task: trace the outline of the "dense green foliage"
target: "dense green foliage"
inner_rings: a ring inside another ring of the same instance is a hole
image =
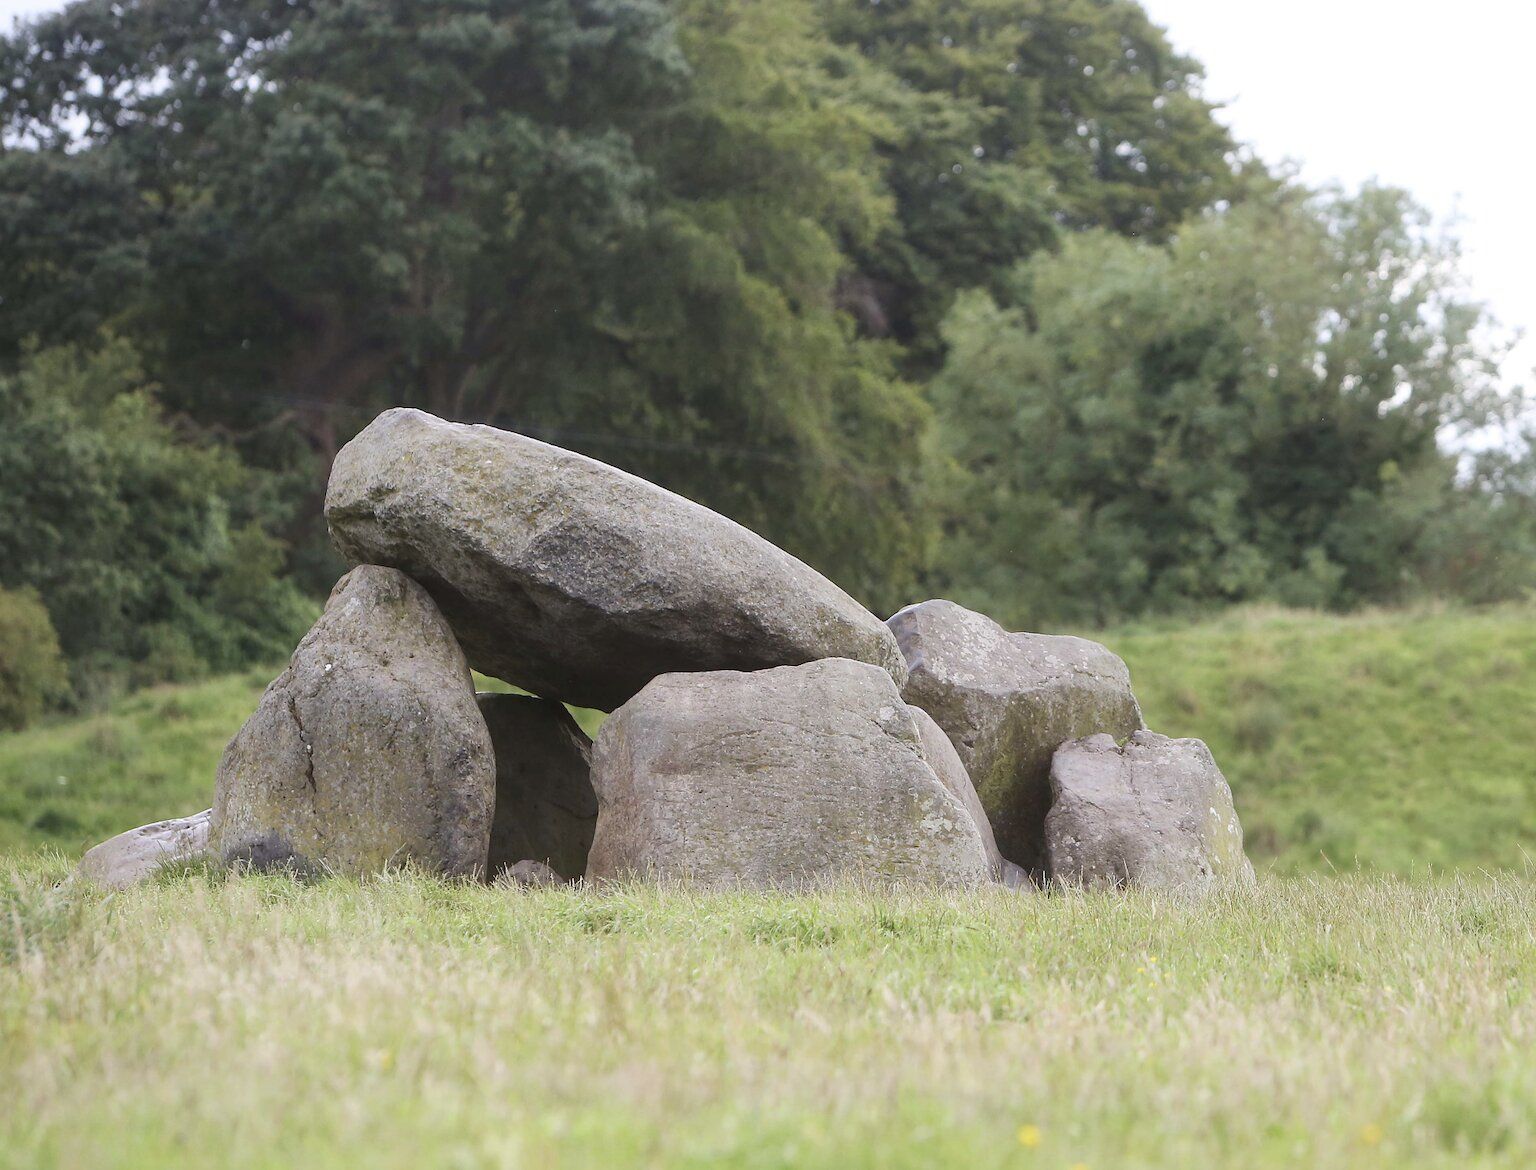
[[[1126,658],[1149,723],[1159,732],[1205,738],[1231,783],[1251,853],[1260,869],[1291,873],[1362,867],[1405,874],[1424,868],[1522,867],[1536,851],[1536,767],[1524,742],[1509,729],[1527,726],[1536,682],[1536,608],[1511,605],[1478,611],[1422,611],[1330,616],[1313,612],[1249,609],[1197,624],[1134,626],[1096,634]],[[232,731],[249,715],[272,668],[191,685],[155,688],[122,698],[95,716],[56,720],[0,740],[0,851],[56,846],[72,854],[127,827],[209,807],[216,763]],[[595,732],[602,716],[583,711],[582,723]]]
[[[0,588],[0,731],[16,730],[40,714],[61,697],[64,664],[57,637],[47,610],[33,590],[13,591]]]
[[[83,340],[104,320],[131,334],[171,403],[205,422],[268,430],[250,454],[265,461],[276,421],[296,428],[324,458],[383,405],[408,402],[447,416],[495,420],[583,446],[699,497],[806,551],[865,590],[914,575],[924,542],[908,498],[924,411],[882,344],[858,339],[832,300],[845,241],[865,239],[890,215],[862,119],[801,4],[634,0],[426,0],[410,4],[86,0],[0,49],[0,64],[26,84],[0,97],[6,124],[37,147],[9,152],[0,171],[0,268],[8,271],[0,357],[30,336]],[[97,202],[130,212],[79,224]]]
[[[1109,621],[1143,610],[1262,598],[1311,607],[1393,602],[1482,576],[1489,585],[1499,557],[1511,562],[1503,586],[1536,582],[1536,536],[1529,485],[1495,485],[1488,465],[1476,464],[1470,480],[1438,443],[1442,433],[1510,422],[1521,401],[1495,392],[1492,364],[1475,343],[1479,313],[1456,299],[1452,261],[1399,192],[1368,187],[1356,197],[1251,203],[1188,225],[1167,248],[1152,248],[1101,232],[1085,232],[1013,273],[1013,308],[977,291],[962,298],[946,325],[950,358],[934,386],[947,452],[965,468],[942,559],[953,591],[1008,622]]]
[[[1236,164],[1231,140],[1199,93],[1200,66],[1174,53],[1139,4],[1125,0],[922,0],[866,5],[823,0],[820,5],[831,37],[856,48],[870,64],[861,96],[881,115],[880,150],[898,218],[870,244],[854,247],[846,301],[868,328],[902,338],[919,369],[943,356],[937,326],[958,290],[975,287],[1006,294],[1005,278],[1018,260],[1055,244],[1065,233],[1095,227],[1135,237],[1163,240],[1188,216],[1266,181]]]
[[[33,585],[47,601],[79,683],[102,662],[138,662],[146,679],[259,658],[294,611],[278,577],[317,597],[336,576],[319,521],[319,483],[335,449],[382,407],[402,403],[528,431],[628,468],[731,514],[812,563],[881,612],[941,589],[1016,622],[1089,621],[1260,597],[1343,608],[1436,592],[1489,601],[1521,595],[1536,567],[1536,474],[1511,430],[1518,400],[1494,401],[1479,311],[1459,293],[1453,254],[1398,192],[1312,197],[1236,147],[1200,91],[1200,73],[1131,0],[80,0],[0,40],[0,342],[4,410],[28,438],[0,437],[0,484],[27,484],[40,466],[53,515],[0,520],[0,586]],[[1481,421],[1505,428],[1459,471],[1444,444]],[[104,426],[90,394],[116,402]]]
[[[228,450],[180,435],[158,406],[132,349],[123,341],[111,340],[92,353],[63,348],[30,355],[12,377],[0,377],[0,554],[0,588],[32,588],[44,601],[63,649],[74,665],[75,689],[82,697],[109,687],[123,670],[139,683],[181,678],[285,653],[304,626],[311,607],[283,575],[283,549],[264,525],[280,510],[271,478],[248,469]]]

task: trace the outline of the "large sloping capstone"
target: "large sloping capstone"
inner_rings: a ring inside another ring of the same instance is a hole
[[[1199,894],[1220,882],[1253,882],[1255,873],[1243,850],[1243,837],[1229,787],[1206,745],[1197,739],[1171,739],[1145,730],[1135,732],[1122,748],[1109,735],[1097,735],[1065,744],[1056,752],[1050,776],[1054,802],[1046,821],[1047,860],[1053,880],[1090,887],[1137,886]]]
[[[210,812],[204,811],[193,816],[158,822],[122,833],[89,849],[81,859],[77,871],[80,877],[107,888],[124,888],[151,877],[167,864],[200,860],[208,855]]]
[[[981,834],[961,800],[949,791],[924,756],[919,729],[889,675],[882,669],[843,658],[750,673],[724,672],[669,674],[656,679],[606,721],[595,742],[592,774],[600,809],[587,875],[592,880],[631,877],[685,879],[710,887],[799,887],[843,875],[944,885],[970,885],[990,880],[989,860]]]
[[[473,667],[546,697],[611,711],[660,673],[722,669],[751,670],[841,656],[877,664],[903,682],[906,666],[888,630],[863,607],[814,570],[741,526],[695,503],[600,462],[520,435],[487,427],[452,424],[414,409],[387,410],[342,449],[333,465],[326,502],[326,517],[337,549],[354,561],[396,566],[427,586],[448,617]]]
[[[583,876],[596,822],[598,804],[590,782],[590,740],[560,703],[530,696],[506,694],[480,694],[477,700],[491,736],[496,762],[496,794],[487,870],[491,880],[523,861],[542,863],[562,878],[575,879]]]
[[[212,840],[224,861],[362,875],[408,861],[447,875],[478,876],[485,870],[496,778],[490,738],[476,702],[472,676],[445,620],[423,588],[395,569],[362,565],[337,584],[321,618],[301,642],[285,671],[267,689],[257,710],[229,744],[218,769]]]
[[[1044,869],[1044,820],[1050,805],[1049,773],[1053,753],[1065,741],[1101,732],[1122,738],[1143,726],[1140,710],[1131,690],[1129,672],[1122,660],[1102,645],[1081,638],[1009,632],[985,616],[948,601],[934,600],[904,608],[889,620],[911,672],[903,693],[906,700],[928,712],[951,740],[981,799],[1002,856],[1037,874]]]

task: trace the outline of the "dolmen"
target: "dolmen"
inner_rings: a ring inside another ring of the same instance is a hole
[[[946,888],[1147,887],[1191,895],[1253,880],[1228,785],[1203,742],[1167,739],[1146,730],[1125,663],[1102,645],[1079,638],[1013,632],[948,600],[923,601],[883,622],[821,574],[735,522],[633,475],[526,436],[398,408],[383,413],[341,450],[333,465],[324,509],[333,544],[354,566],[222,757],[209,812],[124,833],[85,855],[80,877],[115,886],[142,880],[170,861],[360,877],[405,864],[440,876],[522,887],[617,881],[682,882],[708,889],[803,889],[846,879]],[[591,742],[566,705],[610,712]],[[477,693],[474,670],[521,693]]]

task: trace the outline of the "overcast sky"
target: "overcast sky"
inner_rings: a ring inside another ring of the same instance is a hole
[[[1536,38],[1536,5],[1521,0],[1288,0],[1284,3],[1236,3],[1232,0],[1142,0],[1155,21],[1168,28],[1174,44],[1206,64],[1208,96],[1227,105],[1221,117],[1266,160],[1294,159],[1309,183],[1339,180],[1352,187],[1371,177],[1407,188],[1444,220],[1456,216],[1472,291],[1510,328],[1531,333],[1505,366],[1506,382],[1531,384],[1536,362],[1536,231],[1531,221],[1529,123],[1533,109],[1528,53]],[[0,25],[8,27],[12,16],[60,7],[49,0],[0,0]]]
[[[1536,231],[1532,228],[1531,160],[1525,146],[1533,111],[1529,49],[1536,36],[1536,6],[1524,0],[1290,0],[1284,3],[1244,4],[1226,0],[1142,0],[1154,20],[1168,29],[1173,44],[1206,64],[1208,97],[1227,103],[1223,119],[1266,160],[1295,159],[1310,183],[1340,180],[1352,186],[1374,177],[1409,190],[1443,220],[1455,215],[1471,289],[1509,327],[1536,334]],[[1505,366],[1505,381],[1530,386],[1536,362],[1536,336],[1528,336]]]

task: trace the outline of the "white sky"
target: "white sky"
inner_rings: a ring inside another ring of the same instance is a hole
[[[1528,181],[1536,171],[1528,143],[1533,112],[1528,54],[1536,38],[1536,4],[1523,0],[1304,0],[1261,4],[1216,0],[1142,0],[1154,20],[1168,28],[1174,44],[1206,64],[1208,97],[1226,104],[1221,118],[1266,160],[1294,159],[1309,183],[1339,180],[1352,187],[1371,177],[1406,188],[1445,222],[1453,217],[1465,248],[1464,268],[1474,295],[1485,302],[1506,327],[1530,333],[1505,365],[1505,382],[1530,384],[1536,365],[1536,237]],[[60,7],[49,0],[0,0],[0,26],[8,27],[12,17]]]
[[[1464,247],[1463,268],[1475,298],[1484,301],[1505,326],[1528,335],[1504,365],[1505,383],[1531,385],[1536,362],[1536,233],[1530,221],[1536,202],[1528,196],[1536,165],[1525,146],[1536,111],[1528,52],[1536,37],[1536,6],[1525,0],[1305,0],[1260,4],[1216,0],[1142,0],[1152,18],[1167,29],[1174,46],[1205,63],[1207,97],[1227,104],[1221,118],[1265,160],[1294,159],[1309,183],[1339,180],[1352,187],[1371,177],[1409,190],[1444,222],[1451,219]]]

